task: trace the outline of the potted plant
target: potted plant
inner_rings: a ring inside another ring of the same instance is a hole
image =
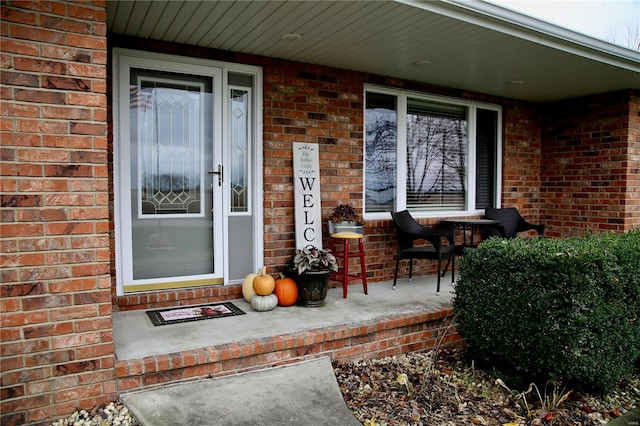
[[[329,230],[329,234],[347,231],[354,232],[362,234],[364,226],[364,219],[362,215],[358,213],[354,207],[350,204],[342,203],[335,207],[328,220]]]
[[[319,248],[312,246],[301,249],[297,249],[292,257],[290,264],[290,269],[298,286],[298,293],[300,302],[305,306],[312,307],[316,307],[323,306],[327,293],[330,274],[338,271],[338,265],[337,260],[330,250],[319,249]]]

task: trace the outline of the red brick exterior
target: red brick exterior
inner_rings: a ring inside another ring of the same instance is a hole
[[[362,74],[303,64],[290,64],[280,61],[270,61],[264,68],[264,133],[264,233],[265,260],[268,265],[278,268],[287,263],[295,247],[292,153],[292,142],[315,143],[319,145],[319,157],[321,173],[321,192],[323,212],[328,216],[330,210],[340,202],[350,202],[361,209],[363,189],[363,100]]]
[[[6,425],[30,424],[71,413],[78,407],[89,408],[116,397],[112,328],[109,265],[110,260],[107,167],[106,79],[107,67],[106,12],[104,2],[83,3],[7,2],[2,1],[1,28],[2,103],[1,112],[2,163],[1,286],[1,424]]]
[[[626,210],[625,215],[625,229],[631,229],[640,228],[640,90],[636,90],[630,91],[629,106],[629,121],[628,136],[627,158],[622,162],[626,169],[626,190],[624,194]]]
[[[502,177],[503,182],[501,204],[506,207],[517,206],[522,215],[534,222],[539,222],[540,190],[541,137],[540,132],[540,106],[521,102],[507,101],[504,106],[503,113],[504,128],[503,140]]]
[[[639,99],[637,91],[622,91],[545,105],[543,112],[542,138],[543,142],[542,157],[541,217],[548,224],[550,236],[568,236],[592,231],[599,232],[611,230],[619,232],[640,227],[640,130]]]
[[[0,109],[2,195],[0,316],[1,332],[1,424],[35,424],[113,399],[118,391],[129,387],[124,377],[143,382],[154,378],[132,370],[137,366],[119,365],[116,373],[112,334],[112,310],[204,302],[240,297],[239,286],[233,286],[158,292],[116,298],[114,275],[112,135],[108,86],[109,78],[105,2],[2,2],[2,33]],[[361,206],[363,186],[363,84],[372,83],[495,103],[503,106],[503,206],[517,206],[529,220],[546,223],[549,236],[563,236],[603,230],[623,231],[640,226],[640,93],[632,90],[542,105],[516,101],[367,74],[192,47],[112,37],[113,45],[260,65],[264,72],[264,260],[272,272],[284,266],[294,247],[292,164],[292,141],[319,143],[323,210],[326,216],[339,201]],[[369,280],[378,281],[392,279],[395,251],[395,234],[389,220],[368,221],[366,228],[366,251]],[[351,355],[364,357],[380,352],[379,345],[364,341]],[[249,361],[237,360],[218,371],[235,371]],[[434,269],[425,263],[414,271],[421,275]],[[186,369],[177,375],[185,378],[196,371]]]

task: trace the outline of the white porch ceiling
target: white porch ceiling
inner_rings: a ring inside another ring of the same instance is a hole
[[[113,33],[233,51],[372,73],[528,101],[542,102],[631,88],[640,89],[640,53],[597,40],[478,0],[412,1],[186,1],[179,0],[124,1],[109,0],[107,4],[107,29]],[[301,34],[301,39],[290,41],[281,39],[282,34]],[[416,67],[415,62],[428,59],[430,65]]]

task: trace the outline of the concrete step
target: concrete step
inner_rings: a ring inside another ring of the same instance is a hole
[[[203,426],[226,425],[230,426],[271,425],[361,426],[345,404],[328,356],[292,364],[222,377],[169,385],[158,389],[122,394],[121,399],[142,426],[173,426],[196,425]]]
[[[612,426],[640,426],[640,408],[637,408],[631,411],[630,411],[619,417],[608,422],[607,425]]]

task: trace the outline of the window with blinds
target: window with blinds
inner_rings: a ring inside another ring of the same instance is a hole
[[[366,93],[365,104],[365,213],[372,213],[406,209],[427,214],[465,214],[496,205],[499,194],[499,152],[501,148],[500,119],[500,107],[461,100],[430,97],[388,89],[381,93],[369,88]]]
[[[467,108],[463,106],[442,104],[414,98],[408,98],[407,103],[406,136],[407,144],[406,167],[406,207],[412,210],[462,210],[465,206],[465,193],[467,150]]]

